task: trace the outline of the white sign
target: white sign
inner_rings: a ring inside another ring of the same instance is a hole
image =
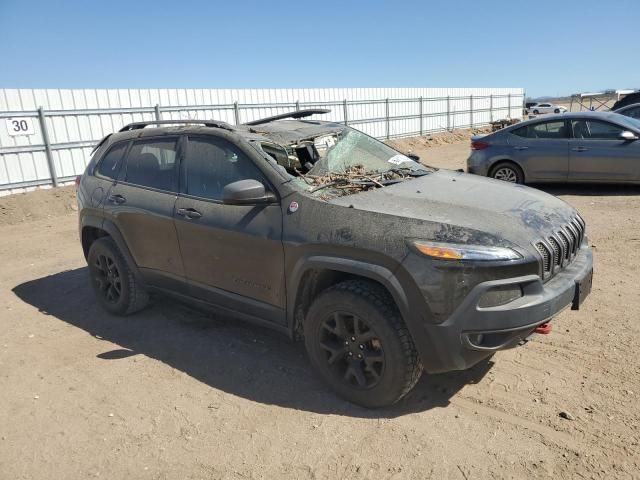
[[[404,155],[400,154],[396,154],[389,159],[388,162],[397,165],[399,165],[406,162],[413,162],[413,160]]]
[[[9,136],[27,135],[31,135],[35,134],[35,131],[33,122],[33,118],[25,117],[20,118],[10,118],[6,119],[6,125]]]

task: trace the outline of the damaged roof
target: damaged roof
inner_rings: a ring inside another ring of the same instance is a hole
[[[319,135],[342,131],[346,126],[333,122],[328,122],[313,120],[279,120],[254,126],[240,126],[236,127],[239,134],[245,128],[250,134],[259,135],[277,143],[288,144],[317,137]]]
[[[312,139],[320,135],[342,131],[346,127],[339,123],[299,118],[294,119],[289,117],[302,117],[320,113],[326,113],[330,110],[301,110],[240,125],[231,125],[225,122],[210,120],[170,120],[139,122],[128,124],[119,131],[119,137],[133,137],[153,135],[158,133],[158,129],[178,130],[182,133],[202,133],[212,128],[220,128],[237,134],[254,141],[266,140],[282,144],[289,144]]]

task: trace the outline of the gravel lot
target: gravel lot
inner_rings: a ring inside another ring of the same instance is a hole
[[[211,317],[159,298],[152,308],[130,318],[111,317],[97,307],[87,281],[87,271],[77,236],[77,224],[72,187],[0,198],[0,479],[86,478],[135,479],[299,478],[303,479],[428,478],[640,478],[640,293],[640,188],[555,186],[543,188],[577,207],[585,219],[596,262],[593,292],[579,312],[565,311],[555,319],[552,335],[534,337],[526,346],[494,355],[492,360],[466,372],[423,377],[414,392],[394,408],[369,412],[338,399],[312,373],[302,347],[270,331],[246,326],[232,320]],[[461,168],[468,153],[468,141],[428,148],[425,140],[406,139],[399,146],[419,154],[426,163],[449,168]]]

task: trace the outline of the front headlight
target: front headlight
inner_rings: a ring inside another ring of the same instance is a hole
[[[456,260],[489,261],[515,260],[523,257],[519,253],[510,248],[504,247],[496,247],[476,245],[467,245],[424,241],[420,240],[415,240],[411,243],[419,252],[427,256],[443,260]]]

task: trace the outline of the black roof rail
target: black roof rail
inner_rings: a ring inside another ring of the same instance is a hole
[[[303,110],[298,110],[291,112],[277,115],[256,120],[250,122],[246,122],[245,125],[251,126],[258,125],[271,122],[277,120],[290,118],[297,119],[307,117],[316,114],[326,114],[332,111],[329,109],[305,109]]]
[[[229,124],[225,122],[214,120],[160,120],[156,121],[146,121],[130,123],[121,128],[118,132],[122,132],[140,129],[144,128],[149,125],[160,125],[183,124],[198,124],[206,126],[206,127],[219,128],[231,131],[235,129]]]

